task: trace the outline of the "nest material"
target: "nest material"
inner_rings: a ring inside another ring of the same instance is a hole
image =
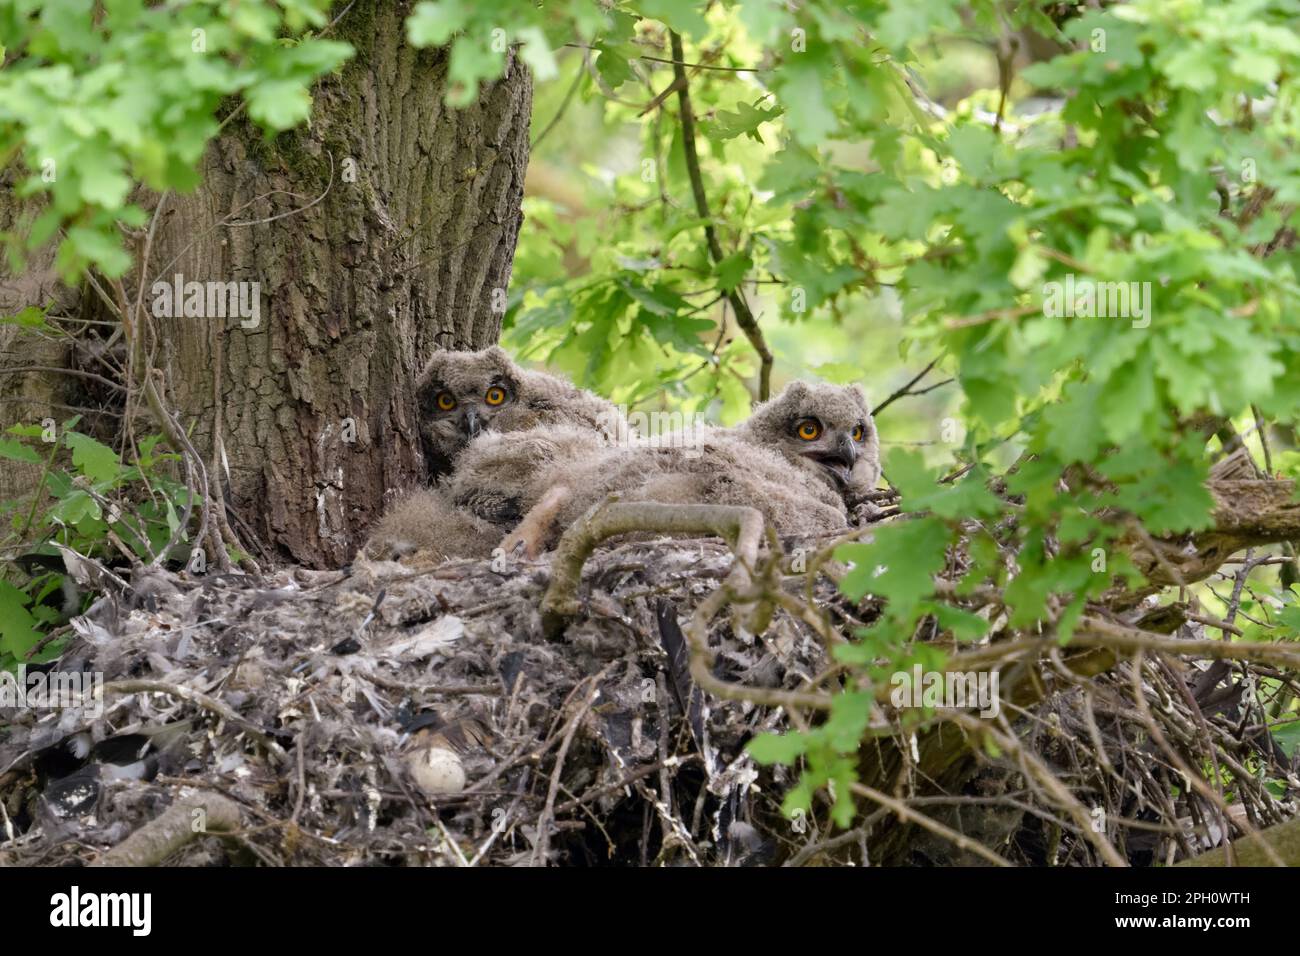
[[[397,564],[356,565],[348,575],[285,573],[261,588],[236,575],[213,577],[150,609],[107,600],[75,625],[80,638],[61,658],[60,670],[100,671],[107,683],[103,714],[92,720],[77,711],[25,711],[0,736],[0,792],[12,841],[0,840],[0,856],[19,863],[88,862],[172,805],[219,794],[241,807],[245,826],[233,836],[192,842],[168,863],[204,863],[235,847],[268,864],[730,862],[778,853],[757,817],[775,818],[786,775],[759,770],[742,749],[754,734],[787,726],[780,712],[736,702],[708,701],[689,684],[683,646],[672,646],[676,614],[685,617],[732,569],[733,553],[718,540],[632,543],[596,553],[584,573],[584,615],[567,628],[562,643],[547,639],[538,608],[550,574],[546,563],[460,562],[421,571]],[[807,683],[825,666],[824,648],[808,628],[780,615],[760,638],[717,625],[718,672],[750,685],[793,688]]]
[[[780,601],[757,636],[744,628],[745,615],[691,616],[718,603],[738,567],[732,549],[717,539],[637,541],[598,550],[585,562],[579,601],[560,636],[544,616],[551,563],[459,562],[430,568],[360,563],[347,573],[285,572],[263,583],[235,575],[133,581],[133,602],[106,597],[81,620],[58,668],[99,672],[107,682],[103,713],[26,710],[0,732],[0,863],[508,865],[571,864],[961,863],[1000,860],[1047,865],[1174,862],[1296,815],[1296,768],[1265,728],[1254,689],[1266,675],[1295,685],[1290,674],[1248,661],[1199,663],[1161,651],[1120,662],[1104,644],[1074,658],[995,627],[995,640],[960,655],[1002,668],[1007,705],[996,723],[953,712],[927,716],[879,707],[859,769],[870,805],[848,833],[832,828],[824,789],[809,814],[786,820],[779,808],[794,772],[755,765],[743,748],[755,734],[805,726],[819,717],[800,703],[840,686],[824,642],[871,621],[880,608],[870,599],[851,607],[814,561],[813,616]],[[1175,606],[1133,613],[1133,626],[1204,646],[1204,629]],[[702,691],[684,636],[702,619],[713,660]],[[969,611],[998,614],[995,590],[956,599]],[[956,649],[930,620],[917,636]],[[800,573],[785,578],[787,593],[802,593],[807,579]],[[1202,769],[1223,785],[1186,786]],[[770,568],[745,579],[771,585]],[[743,684],[749,700],[723,693]]]

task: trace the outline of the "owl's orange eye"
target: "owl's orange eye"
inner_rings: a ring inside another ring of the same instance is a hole
[[[457,404],[455,397],[448,391],[442,391],[436,397],[435,402],[438,409],[445,411],[449,411],[455,408]]]
[[[862,425],[856,425],[850,434],[854,442],[860,442],[864,440],[865,430]]]
[[[818,438],[822,432],[822,428],[820,424],[814,420],[809,419],[802,422],[798,425],[796,433],[800,439],[807,441],[812,441]]]
[[[506,390],[498,386],[494,386],[489,388],[485,395],[485,402],[490,406],[499,406],[505,402],[507,395]]]

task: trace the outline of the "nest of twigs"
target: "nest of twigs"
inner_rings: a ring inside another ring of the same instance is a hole
[[[825,711],[799,703],[834,691],[852,677],[827,654],[828,635],[845,639],[879,611],[871,598],[853,607],[815,567],[812,585],[782,557],[747,568],[747,586],[777,588],[797,597],[768,606],[760,629],[718,599],[737,582],[736,542],[705,538],[626,542],[597,550],[582,567],[580,597],[560,627],[543,613],[558,566],[552,560],[459,562],[430,567],[359,563],[345,572],[284,572],[262,581],[232,574],[191,581],[161,571],[74,621],[76,636],[56,666],[104,675],[102,710],[22,711],[0,733],[0,863],[33,864],[709,865],[1011,862],[1044,865],[1090,865],[1100,862],[1167,863],[1295,815],[1300,780],[1261,719],[1255,690],[1261,677],[1289,674],[1253,663],[1193,663],[1151,652],[1084,676],[1054,649],[1000,635],[976,652],[1034,693],[1011,692],[999,720],[973,732],[970,714],[900,715],[882,693],[863,761],[858,823],[846,832],[832,827],[824,790],[810,812],[788,820],[779,810],[797,770],[756,765],[744,747],[757,734],[815,725]],[[702,626],[709,653],[706,670],[691,654]],[[1195,638],[1198,625],[1180,620],[1174,634]],[[970,610],[996,595],[963,598]]]
[[[459,562],[421,570],[394,564],[356,566],[347,574],[285,573],[258,586],[242,576],[213,577],[142,606],[110,599],[75,624],[78,636],[58,668],[101,672],[106,680],[103,713],[25,711],[0,734],[0,799],[6,807],[0,854],[7,862],[45,865],[93,861],[176,801],[211,811],[213,794],[235,803],[240,822],[231,832],[190,842],[166,858],[130,862],[189,864],[211,861],[234,848],[268,864],[452,864],[724,862],[775,852],[748,821],[776,813],[785,774],[760,773],[743,751],[755,733],[786,726],[779,713],[734,702],[706,701],[690,684],[678,630],[670,623],[727,575],[734,558],[722,541],[637,542],[600,552],[586,564],[583,615],[556,641],[547,637],[538,608],[549,576],[547,563]],[[719,625],[719,670],[756,686],[794,687],[813,678],[825,659],[816,637],[787,616],[778,616],[760,638]],[[449,751],[450,780],[422,780],[420,761],[427,753]]]

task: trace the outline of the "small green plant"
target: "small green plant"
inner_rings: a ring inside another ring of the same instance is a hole
[[[56,426],[53,420],[11,426],[0,439],[0,458],[41,466],[41,473],[32,495],[0,503],[5,571],[0,578],[0,669],[9,669],[30,659],[43,660],[59,653],[60,641],[44,642],[51,631],[87,605],[90,596],[81,593],[63,565],[63,548],[106,565],[148,561],[163,553],[183,558],[187,546],[183,526],[185,514],[202,504],[185,486],[167,473],[179,455],[158,449],[162,435],[145,437],[123,454],[76,429],[79,415]]]

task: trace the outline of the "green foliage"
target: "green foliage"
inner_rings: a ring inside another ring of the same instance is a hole
[[[192,189],[198,182],[197,163],[219,126],[218,107],[229,97],[243,97],[251,119],[269,134],[305,121],[311,108],[310,83],[351,57],[350,45],[303,34],[325,26],[329,0],[202,2],[181,4],[93,3],[88,0],[15,0],[0,7],[0,48],[6,57],[0,72],[0,164],[18,159],[27,173],[18,182],[19,195],[42,197],[43,209],[23,234],[5,237],[11,268],[20,272],[24,249],[39,247],[61,231],[58,265],[67,279],[91,264],[109,277],[124,274],[131,262],[117,225],[142,226],[144,213],[127,198],[136,181],[156,191]]]
[[[42,556],[58,560],[61,546],[104,563],[121,563],[123,546],[135,560],[147,561],[164,552],[176,534],[179,548],[187,538],[177,532],[190,495],[185,486],[171,477],[172,465],[180,456],[158,450],[159,434],[141,440],[126,459],[90,435],[75,431],[77,417],[56,425],[12,425],[0,443],[0,458],[42,466],[35,493],[19,500],[0,502],[0,517],[4,530],[0,545],[8,555]],[[24,661],[45,633],[65,619],[69,610],[60,606],[66,574],[43,566],[33,566],[14,581],[0,581],[0,670]],[[61,645],[54,642],[44,653],[55,654]]]
[[[834,787],[836,819],[850,819],[857,747],[873,731],[877,692],[892,671],[944,662],[922,633],[973,642],[991,627],[936,590],[935,575],[957,579],[956,595],[991,586],[1005,599],[1005,625],[1069,640],[1087,600],[1138,578],[1114,543],[1123,534],[1175,535],[1207,527],[1212,502],[1203,485],[1219,432],[1246,432],[1253,451],[1273,426],[1273,471],[1300,478],[1293,423],[1300,411],[1300,291],[1295,278],[1300,159],[1296,154],[1300,0],[1134,0],[1085,9],[1046,0],[865,0],[853,2],[634,0],[521,3],[421,0],[406,22],[412,46],[450,46],[448,102],[464,106],[504,71],[512,48],[539,78],[534,172],[560,181],[529,195],[505,323],[506,344],[622,401],[702,411],[729,424],[748,413],[757,361],[726,300],[743,293],[778,357],[778,372],[865,382],[874,401],[886,394],[883,356],[935,358],[956,381],[958,431],[931,400],[889,407],[885,441],[913,439],[924,452],[891,450],[884,463],[906,516],[839,550],[846,596],[883,601],[881,618],[836,653],[851,677],[825,721],[803,733],[753,742],[755,758],[803,767],[787,808],[807,807],[817,787]],[[130,264],[116,227],[143,224],[127,197],[135,181],[160,190],[192,187],[203,146],[241,103],[268,133],[308,120],[310,82],[346,59],[347,46],[301,33],[324,26],[324,2],[144,5],[18,2],[0,10],[0,156],[24,164],[23,193],[47,200],[26,238],[34,246],[62,231],[60,264],[68,275],[88,264],[115,276]],[[96,495],[148,480],[154,510],[134,537],[154,548],[174,520],[175,500],[143,463],[131,467],[88,436],[64,436],[59,463],[30,434],[0,441],[0,456],[46,465],[40,521],[76,546],[101,548],[109,526]],[[1255,579],[1239,603],[1246,639],[1273,639],[1300,631],[1293,592]],[[707,216],[696,204],[674,79],[669,30],[682,36]],[[1018,70],[1003,87],[990,47],[1025,30],[1059,44],[1062,54]],[[0,653],[30,645],[38,608],[34,592],[0,589]],[[44,313],[28,309],[11,321],[41,325]],[[207,53],[192,52],[195,28],[206,30]],[[714,230],[722,255],[706,248],[705,227]]]
[[[1212,502],[1203,484],[1215,445],[1200,428],[1205,420],[1253,433],[1254,415],[1289,424],[1300,410],[1300,345],[1294,243],[1276,241],[1295,228],[1300,169],[1293,150],[1300,41],[1294,0],[1133,0],[1053,23],[1061,5],[922,2],[852,3],[621,4],[601,30],[575,34],[598,53],[594,77],[575,61],[555,85],[596,105],[585,132],[619,143],[604,156],[551,139],[538,152],[566,151],[590,200],[585,208],[533,198],[507,322],[507,341],[621,397],[707,409],[725,421],[744,416],[744,401],[727,391],[754,374],[753,353],[718,312],[723,294],[743,289],[787,364],[836,325],[897,313],[911,351],[942,358],[961,389],[963,436],[943,437],[943,422],[910,419],[923,438],[952,452],[887,454],[884,470],[912,517],[841,549],[847,596],[884,599],[883,617],[840,654],[865,691],[911,663],[943,664],[915,635],[936,628],[961,640],[978,639],[989,627],[934,592],[933,578],[959,549],[969,557],[957,590],[994,586],[1005,596],[1008,626],[1070,636],[1087,600],[1139,578],[1113,542],[1130,527],[1167,536],[1207,527]],[[926,96],[929,52],[1025,28],[1060,41],[1067,52],[1021,71],[1004,93],[996,69],[982,72],[990,85],[940,107]],[[871,694],[840,699],[827,725],[753,747],[762,760],[802,764],[806,773],[789,806],[805,805],[812,789],[835,781],[837,815],[844,812],[858,739],[872,712]],[[686,36],[686,61],[720,69],[689,69],[703,182],[725,257],[716,266],[707,255],[684,161],[675,97],[645,109],[672,81],[665,26]],[[814,363],[837,381],[880,363],[831,354]],[[548,36],[564,35],[565,5],[546,6]],[[1276,468],[1294,478],[1297,456],[1275,448]],[[1001,498],[988,483],[1014,460]],[[1267,636],[1296,632],[1285,611]]]

